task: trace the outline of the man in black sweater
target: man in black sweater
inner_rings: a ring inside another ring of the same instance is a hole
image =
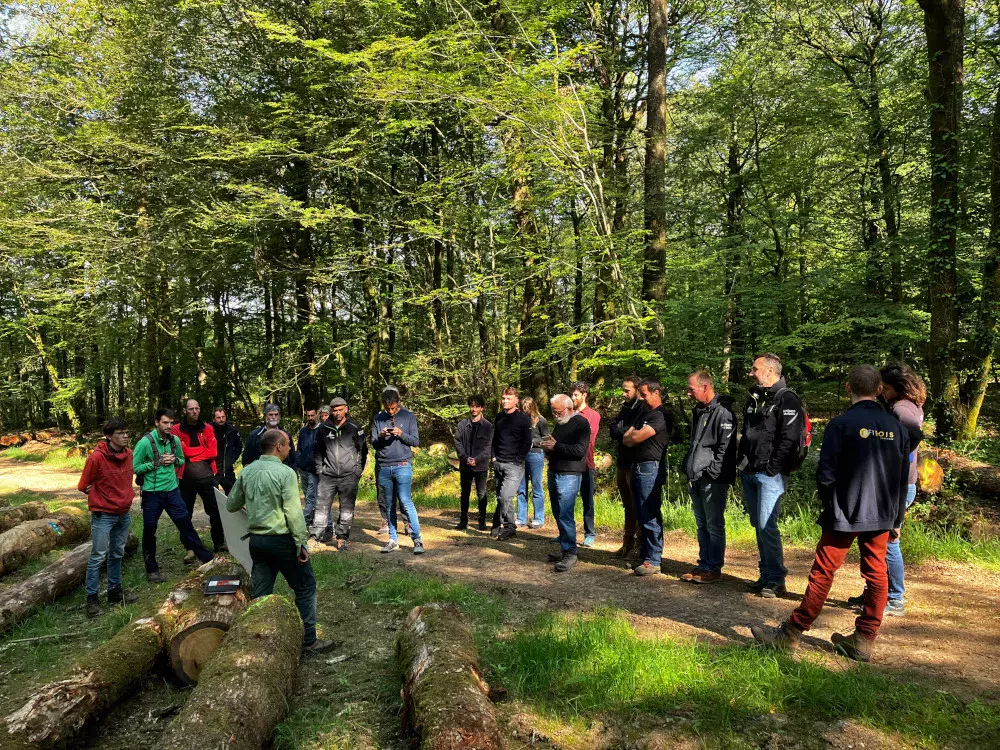
[[[787,649],[797,648],[803,631],[808,630],[820,613],[828,595],[836,572],[843,564],[854,540],[858,541],[861,571],[866,583],[862,613],[855,621],[855,632],[847,636],[836,633],[830,638],[839,652],[858,661],[869,662],[888,596],[888,581],[885,557],[888,540],[898,537],[905,510],[909,467],[909,439],[907,431],[895,417],[875,401],[882,388],[881,376],[874,367],[862,364],[849,373],[847,388],[852,403],[847,411],[831,420],[825,432],[817,474],[817,484],[822,510],[818,520],[822,533],[802,603],[780,627],[753,626],[751,631],[758,642],[773,647]]]
[[[633,374],[623,379],[622,388],[623,402],[619,413],[611,422],[609,428],[610,436],[617,444],[616,478],[617,486],[624,508],[623,546],[615,553],[615,557],[628,558],[638,547],[638,525],[632,500],[630,487],[631,453],[629,448],[624,445],[623,440],[624,435],[646,408],[645,404],[638,396],[638,386],[640,379]]]
[[[482,395],[474,394],[469,397],[468,402],[470,416],[459,423],[455,436],[454,443],[459,463],[461,494],[461,517],[456,529],[463,530],[467,528],[471,487],[475,482],[478,502],[478,525],[480,530],[486,530],[487,481],[492,448],[493,424],[482,416],[486,401]]]
[[[518,408],[519,394],[515,388],[509,386],[502,392],[501,409],[495,418],[492,445],[494,476],[497,493],[497,507],[494,516],[492,535],[502,541],[516,536],[516,518],[514,503],[524,473],[525,461],[532,444],[532,427],[530,417]]]
[[[586,460],[590,444],[590,425],[587,419],[574,411],[572,399],[564,394],[559,394],[550,400],[554,421],[551,434],[541,440],[541,447],[549,456],[548,487],[559,531],[560,551],[548,554],[548,560],[555,563],[555,572],[567,572],[577,564],[576,526],[574,513],[576,496],[579,492],[582,476],[587,467]]]
[[[228,495],[235,483],[235,464],[240,458],[243,447],[242,439],[237,428],[228,422],[226,408],[218,407],[214,409],[212,426],[215,433],[217,449],[215,481],[217,485],[222,487],[223,491]]]

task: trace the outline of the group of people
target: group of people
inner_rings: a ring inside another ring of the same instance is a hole
[[[270,594],[279,572],[288,580],[303,618],[306,650],[323,650],[331,644],[315,638],[316,594],[309,554],[323,544],[344,550],[350,537],[360,479],[373,450],[385,554],[399,551],[399,516],[416,555],[425,552],[412,491],[413,449],[420,444],[416,414],[402,406],[398,389],[389,386],[368,431],[350,417],[348,403],[340,396],[320,410],[309,408],[296,445],[274,404],[265,407],[265,423],[249,434],[245,446],[222,408],[214,410],[211,424],[202,421],[198,401],[187,399],[180,421],[168,409],[156,412],[153,429],[130,452],[124,422],[114,419],[104,426],[105,439],[88,459],[78,487],[88,494],[92,517],[93,550],[86,579],[87,615],[99,615],[99,569],[108,560],[108,604],[135,600],[121,585],[121,564],[133,497],[132,476],[141,490],[144,559],[148,581],[163,582],[156,560],[156,524],[165,510],[178,529],[189,564],[214,558],[191,523],[197,497],[203,499],[215,554],[227,551],[214,489],[226,493],[228,511],[247,509],[254,597]],[[908,367],[893,364],[880,372],[869,366],[854,367],[846,384],[852,407],[829,423],[820,455],[817,482],[823,509],[819,521],[823,531],[803,602],[779,629],[752,628],[758,642],[793,649],[822,609],[834,575],[857,537],[866,589],[851,601],[862,609],[852,636],[834,638],[839,650],[853,658],[868,659],[883,613],[903,614],[904,575],[898,542],[903,515],[916,493],[915,451],[920,438],[926,392],[920,378]],[[716,393],[712,375],[702,369],[689,375],[687,392],[693,403],[689,445],[682,463],[697,524],[699,560],[683,580],[704,585],[721,580],[725,557],[725,511],[731,485],[741,482],[744,507],[756,532],[760,575],[749,587],[763,598],[784,596],[786,574],[778,522],[788,476],[799,468],[808,449],[812,428],[800,398],[785,384],[780,357],[764,353],[753,361],[751,388],[740,420],[732,402]],[[559,549],[547,555],[558,573],[578,565],[576,499],[582,499],[584,548],[594,546],[595,445],[602,418],[589,404],[589,385],[580,381],[550,399],[552,424],[541,415],[535,401],[509,386],[501,393],[501,409],[491,422],[483,414],[487,400],[479,393],[468,398],[469,416],[458,424],[454,439],[461,484],[459,531],[468,529],[472,487],[476,488],[478,530],[487,530],[487,477],[492,468],[497,497],[490,534],[501,542],[516,537],[518,525],[537,529],[545,524],[545,487],[558,530]],[[616,485],[624,504],[624,534],[616,555],[627,560],[636,576],[659,575],[663,550],[662,503],[673,418],[664,405],[664,387],[655,379],[630,376],[622,381],[623,404],[608,429],[616,449]],[[307,502],[303,512],[299,497],[299,481]],[[234,466],[241,457],[243,468],[237,477]]]

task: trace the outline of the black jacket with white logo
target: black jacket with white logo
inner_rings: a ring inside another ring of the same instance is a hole
[[[854,404],[843,413],[832,419],[825,430],[817,473],[817,486],[823,509],[817,522],[826,530],[849,532],[882,531],[900,527],[906,507],[910,442],[908,432],[898,419],[874,401],[864,400]]]
[[[733,484],[736,474],[737,420],[730,400],[722,401],[716,395],[708,405],[698,403],[693,410],[690,446],[683,463],[683,469],[689,481],[693,483],[703,479],[715,483]]]
[[[791,473],[799,466],[798,453],[805,426],[805,412],[799,397],[787,387],[784,377],[767,389],[757,386],[751,388],[743,412],[743,422],[738,454],[738,464],[745,472],[752,473],[762,472],[772,476]]]
[[[319,426],[313,450],[313,457],[317,474],[338,477],[353,475],[360,478],[366,464],[368,453],[368,445],[364,429],[348,417],[341,427],[337,427],[331,416]]]

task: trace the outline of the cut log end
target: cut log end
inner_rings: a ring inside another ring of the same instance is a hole
[[[187,629],[182,636],[178,636],[170,641],[170,660],[173,671],[187,684],[196,684],[204,666],[221,644],[229,628],[229,623],[209,622],[201,622]]]

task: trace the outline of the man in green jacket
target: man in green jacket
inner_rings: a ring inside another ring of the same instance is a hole
[[[295,470],[283,464],[292,448],[287,434],[276,428],[264,430],[259,441],[261,456],[240,473],[228,497],[227,508],[231,513],[246,508],[249,532],[249,549],[253,564],[251,579],[251,597],[255,598],[271,595],[277,575],[281,573],[295,594],[295,602],[304,624],[303,651],[308,654],[327,651],[335,645],[333,641],[316,639],[316,584],[307,550],[308,532],[299,499],[299,484]]]
[[[195,530],[178,488],[176,468],[184,464],[183,451],[178,440],[170,431],[175,420],[173,411],[161,409],[156,412],[154,420],[155,428],[136,443],[133,456],[134,469],[141,492],[141,505],[143,516],[143,531],[142,548],[148,582],[159,583],[167,580],[160,571],[156,559],[156,535],[159,518],[165,510],[178,529],[183,546],[203,563],[213,560],[213,554],[204,546]]]

